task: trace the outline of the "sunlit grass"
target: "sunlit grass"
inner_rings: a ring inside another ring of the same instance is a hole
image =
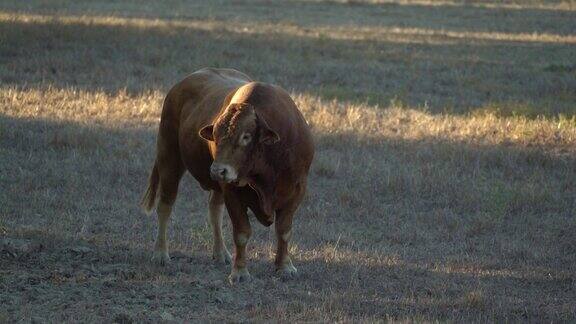
[[[311,2],[331,2],[352,5],[415,5],[427,7],[446,6],[460,7],[461,6],[468,6],[480,8],[507,9],[515,9],[519,10],[526,9],[565,10],[568,11],[572,11],[576,10],[576,4],[573,0],[559,1],[543,1],[537,0],[533,1],[529,0],[501,1],[473,1],[451,0],[305,0]]]
[[[376,107],[364,104],[324,100],[314,95],[294,93],[294,98],[312,126],[319,136],[326,134],[345,134],[369,140],[376,140],[380,138],[416,141],[436,139],[486,145],[536,145],[545,150],[561,150],[572,153],[576,148],[576,117],[538,115],[536,108],[509,104],[491,104],[468,115],[432,114],[421,108],[410,108],[400,102],[392,101],[388,107]],[[83,123],[95,122],[104,125],[120,127],[127,124],[136,125],[155,125],[159,121],[161,104],[164,94],[158,90],[153,90],[140,94],[129,94],[124,90],[112,93],[74,89],[60,89],[53,87],[21,89],[8,87],[0,89],[0,112],[7,116],[19,118],[39,118],[57,121],[69,121]]]
[[[0,112],[7,116],[19,118],[41,118],[53,121],[65,121],[83,123],[95,123],[112,127],[120,127],[127,124],[146,125],[153,125],[159,121],[161,106],[164,94],[159,91],[150,91],[139,94],[128,94],[126,90],[120,90],[115,93],[107,93],[103,91],[89,91],[77,89],[60,89],[55,87],[47,86],[48,87],[23,89],[13,88],[0,88]]]
[[[546,43],[576,44],[576,35],[561,35],[546,33],[510,33],[494,32],[454,31],[442,29],[434,29],[395,27],[366,27],[350,25],[335,27],[303,27],[290,23],[281,23],[235,22],[233,26],[221,20],[197,20],[133,18],[113,16],[39,15],[4,12],[0,12],[0,22],[17,22],[30,24],[39,23],[55,23],[67,25],[99,26],[148,29],[172,29],[223,30],[230,32],[244,34],[282,34],[317,39],[354,40],[362,40],[383,41],[403,43],[418,43],[441,44],[458,42],[485,41],[539,42]]]

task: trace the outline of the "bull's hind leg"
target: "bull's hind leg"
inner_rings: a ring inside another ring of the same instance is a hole
[[[231,256],[224,243],[222,233],[222,225],[224,205],[223,193],[215,191],[211,191],[209,202],[209,219],[213,232],[213,259],[217,262],[223,264],[229,264],[231,261]]]
[[[159,186],[159,200],[157,208],[158,222],[158,230],[154,253],[152,260],[155,263],[159,265],[166,265],[170,260],[168,249],[167,228],[173,205],[176,199],[179,183],[183,174],[184,169],[180,161],[176,160],[171,163],[159,164],[160,183]]]

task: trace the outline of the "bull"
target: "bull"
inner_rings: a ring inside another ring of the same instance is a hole
[[[145,211],[149,212],[156,206],[158,218],[158,229],[153,258],[157,264],[166,264],[170,260],[168,248],[167,228],[172,208],[176,198],[180,181],[186,170],[193,176],[204,190],[210,191],[208,206],[208,216],[213,233],[213,258],[220,263],[233,263],[229,280],[233,283],[250,280],[246,259],[246,248],[251,235],[251,226],[247,211],[251,210],[259,222],[266,226],[274,224],[277,240],[275,268],[282,276],[293,277],[297,271],[289,255],[288,246],[291,239],[293,217],[305,195],[307,184],[307,177],[314,153],[314,146],[309,126],[289,94],[278,86],[254,81],[245,74],[235,70],[206,68],[195,72],[171,88],[164,101],[157,139],[156,157],[142,202]],[[222,232],[222,222],[224,205],[230,218],[233,231],[234,255],[233,260],[224,243]]]

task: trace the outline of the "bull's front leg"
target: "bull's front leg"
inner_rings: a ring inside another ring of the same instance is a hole
[[[209,219],[213,232],[213,259],[217,262],[221,264],[231,264],[231,256],[226,247],[224,243],[222,232],[222,219],[223,215],[224,203],[223,194],[220,192],[212,191],[210,196],[209,203]]]
[[[297,270],[292,263],[288,249],[292,234],[292,219],[295,211],[290,212],[286,210],[278,210],[276,213],[275,227],[277,240],[277,248],[275,260],[275,265],[277,273],[282,277],[291,278],[295,276],[297,272]]]
[[[282,277],[287,278],[291,278],[295,277],[297,270],[293,264],[289,254],[289,245],[292,235],[292,221],[295,213],[304,196],[305,190],[305,186],[299,186],[295,195],[291,202],[285,207],[276,211],[275,227],[277,239],[277,249],[275,261],[276,272]]]
[[[251,228],[247,213],[247,207],[234,192],[226,190],[224,193],[225,204],[229,214],[233,228],[233,238],[235,249],[232,270],[229,279],[231,284],[248,281],[250,280],[250,275],[247,268],[246,259],[246,249],[251,233]]]

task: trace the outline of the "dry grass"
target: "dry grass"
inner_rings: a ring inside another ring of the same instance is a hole
[[[234,321],[532,321],[576,321],[576,100],[575,49],[576,12],[573,1],[235,1],[231,2],[53,1],[33,1],[4,1],[0,7],[0,240],[0,322],[40,320],[60,322],[221,320]],[[174,262],[163,270],[148,262],[157,221],[142,214],[137,207],[151,163],[161,102],[168,87],[192,71],[205,66],[236,67],[263,81],[278,83],[291,91],[313,128],[318,151],[310,176],[310,192],[295,221],[295,240],[292,251],[301,275],[297,281],[283,282],[272,275],[273,235],[257,224],[250,254],[254,283],[232,288],[224,282],[229,269],[214,267],[209,257],[210,232],[206,219],[207,196],[189,177],[184,181],[170,229]]]

